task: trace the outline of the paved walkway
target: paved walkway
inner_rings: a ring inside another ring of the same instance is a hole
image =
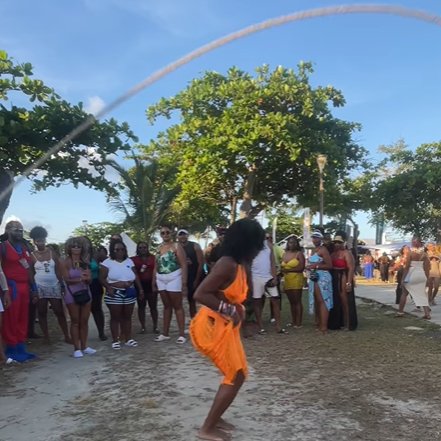
[[[357,285],[355,293],[357,297],[374,301],[391,307],[398,310],[398,305],[395,304],[395,294],[396,284],[367,284],[362,281]],[[438,305],[432,307],[431,318],[432,316],[431,322],[441,326],[441,297]],[[409,296],[408,297],[405,312],[420,318],[423,316],[423,312],[415,310],[415,306]]]

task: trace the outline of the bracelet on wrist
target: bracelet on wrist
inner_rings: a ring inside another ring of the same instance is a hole
[[[219,313],[226,316],[232,318],[236,313],[237,315],[236,306],[228,303],[222,300],[219,305],[218,310]]]

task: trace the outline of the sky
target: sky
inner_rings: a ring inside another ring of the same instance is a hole
[[[250,72],[260,65],[295,67],[300,60],[313,62],[315,71],[311,79],[313,85],[333,85],[342,91],[346,99],[346,106],[333,111],[336,116],[362,124],[362,130],[354,135],[354,139],[368,150],[371,159],[378,160],[378,146],[393,143],[401,138],[413,149],[424,143],[439,141],[441,89],[441,27],[415,20],[389,15],[358,14],[326,17],[289,24],[258,33],[227,45],[198,59],[174,72],[115,109],[109,115],[129,124],[142,143],[146,143],[167,126],[162,121],[153,127],[146,120],[145,111],[148,106],[183,89],[194,78],[211,69],[223,73],[233,65]],[[73,103],[82,101],[91,112],[111,101],[158,69],[202,45],[246,26],[271,18],[299,11],[341,4],[337,1],[291,0],[222,0],[75,0],[71,1],[49,0],[0,0],[2,23],[0,30],[0,47],[18,62],[31,62],[34,67],[34,75],[56,90],[63,98]],[[25,182],[16,187],[6,217],[13,215],[19,217],[27,228],[40,224],[48,228],[50,240],[63,242],[82,222],[121,221],[107,206],[104,194],[93,190],[67,185],[32,194],[30,182]],[[437,0],[402,1],[386,1],[382,4],[406,6],[441,15],[441,2]],[[360,225],[362,238],[374,238],[375,231],[368,224],[367,215],[361,214],[356,217]]]

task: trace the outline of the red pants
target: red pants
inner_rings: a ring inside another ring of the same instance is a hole
[[[26,342],[27,338],[28,326],[29,304],[30,298],[30,289],[28,283],[16,283],[16,295],[11,304],[5,311],[3,314],[3,331],[2,329],[3,340],[6,345],[15,345]],[[12,289],[11,292],[11,298],[12,296]]]

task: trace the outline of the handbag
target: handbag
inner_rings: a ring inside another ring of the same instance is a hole
[[[66,285],[68,290],[72,296],[74,300],[75,304],[82,305],[84,305],[88,303],[91,299],[89,292],[89,289],[82,289],[73,293],[69,287],[70,286]]]

